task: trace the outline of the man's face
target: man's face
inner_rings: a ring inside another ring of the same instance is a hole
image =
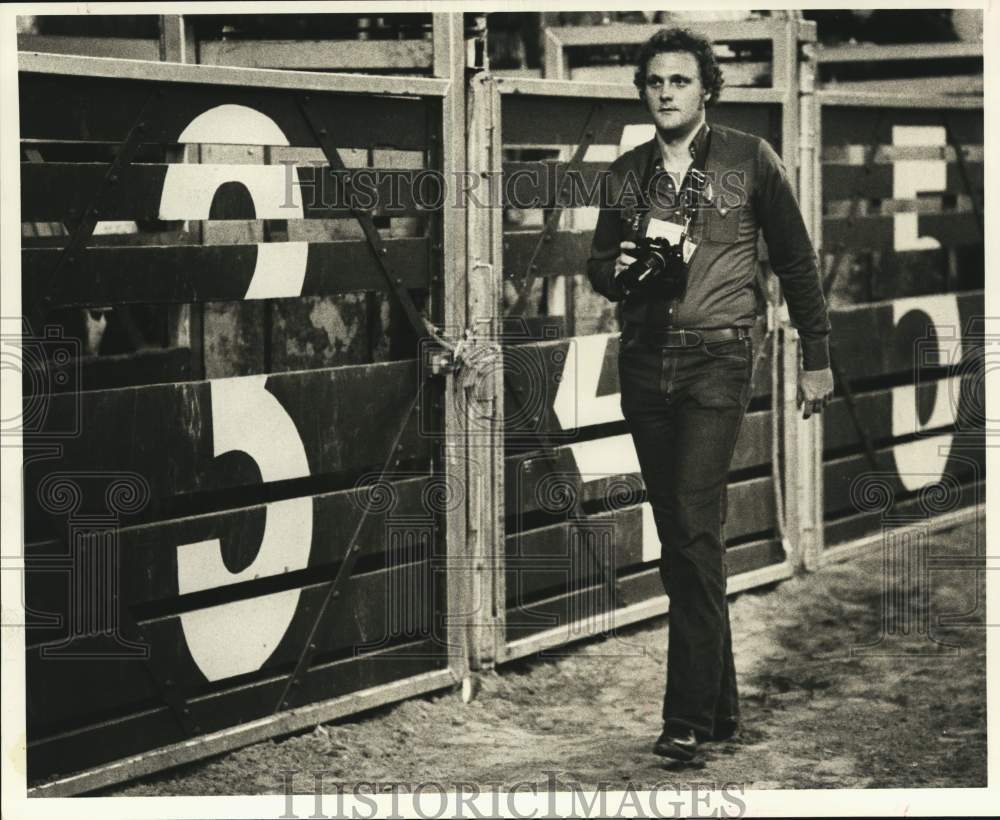
[[[662,52],[654,55],[647,65],[643,98],[658,130],[667,133],[686,133],[702,120],[704,106],[704,90],[696,57],[688,52]]]

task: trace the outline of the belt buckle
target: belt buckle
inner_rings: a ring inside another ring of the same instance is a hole
[[[701,343],[701,335],[696,331],[684,329],[683,328],[678,330],[681,340],[681,348],[694,347]]]

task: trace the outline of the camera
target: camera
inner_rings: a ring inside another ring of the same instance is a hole
[[[637,245],[635,253],[636,261],[618,275],[617,280],[627,296],[639,290],[654,290],[658,296],[668,298],[682,297],[686,289],[688,272],[683,251],[686,236],[681,225],[651,216],[649,211],[629,215],[626,233]]]

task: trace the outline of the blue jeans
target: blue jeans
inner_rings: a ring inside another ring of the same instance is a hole
[[[753,352],[751,339],[735,339],[682,348],[657,348],[623,334],[618,357],[622,410],[634,443],[661,545],[660,576],[670,600],[668,665],[663,717],[668,726],[711,734],[716,721],[738,718],[739,706],[726,595],[726,563],[722,532],[725,516],[725,488],[737,437],[751,391]]]

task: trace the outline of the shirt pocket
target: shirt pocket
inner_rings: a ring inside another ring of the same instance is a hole
[[[729,208],[711,208],[706,215],[706,237],[713,242],[728,244],[739,241],[743,207]]]

